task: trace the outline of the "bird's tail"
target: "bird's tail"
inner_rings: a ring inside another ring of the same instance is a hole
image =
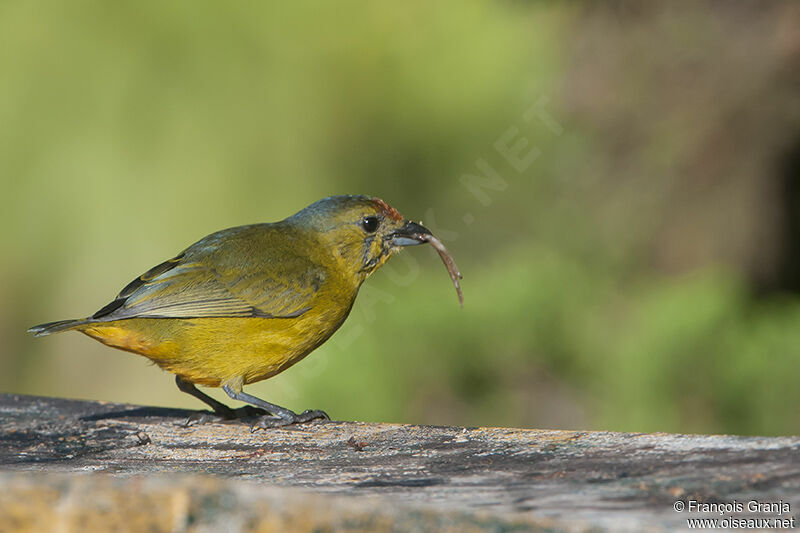
[[[88,322],[88,319],[74,319],[72,320],[65,320],[41,324],[32,327],[28,329],[28,332],[33,333],[37,337],[43,336],[59,332],[73,329]]]

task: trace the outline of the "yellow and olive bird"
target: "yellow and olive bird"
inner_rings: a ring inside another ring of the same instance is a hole
[[[365,196],[349,195],[324,198],[280,222],[240,226],[213,233],[130,282],[115,299],[88,318],[47,323],[30,328],[37,337],[67,330],[77,330],[111,347],[143,355],[162,368],[175,374],[178,388],[211,406],[217,418],[257,417],[253,427],[275,427],[329,417],[321,410],[308,410],[300,414],[245,393],[242,386],[274,376],[293,365],[326,341],[346,320],[361,284],[402,247],[431,242],[443,258],[461,299],[458,270],[441,243],[424,226],[407,220],[382,200]],[[256,407],[233,410],[197,389],[195,385],[221,387],[231,398]]]

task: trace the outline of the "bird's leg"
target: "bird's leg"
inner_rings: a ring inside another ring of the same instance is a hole
[[[230,420],[243,417],[263,416],[263,410],[254,408],[249,406],[245,408],[234,410],[197,389],[195,385],[187,381],[176,375],[176,384],[180,390],[200,400],[210,406],[214,412],[213,416],[204,411],[200,411],[190,416],[185,425],[191,425],[221,420]]]
[[[194,384],[183,379],[180,376],[176,375],[176,384],[180,390],[200,400],[210,406],[216,414],[224,418],[235,418],[234,411],[230,408],[218,401],[197,389]]]
[[[260,428],[264,429],[268,428],[285,426],[290,424],[305,423],[315,419],[330,420],[329,416],[324,411],[318,410],[307,410],[299,414],[280,406],[268,402],[246,393],[242,391],[240,383],[223,384],[223,390],[233,399],[244,402],[257,407],[266,411],[268,414],[261,416],[252,427],[253,430]]]

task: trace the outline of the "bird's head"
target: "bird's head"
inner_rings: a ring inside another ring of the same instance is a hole
[[[292,222],[313,230],[318,237],[352,279],[360,283],[403,247],[426,243],[426,237],[431,235],[430,231],[421,225],[405,219],[397,210],[378,198],[356,195],[330,197],[317,201],[289,218]]]

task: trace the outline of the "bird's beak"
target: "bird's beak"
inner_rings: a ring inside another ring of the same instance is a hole
[[[427,228],[417,223],[409,221],[405,221],[404,225],[400,228],[389,234],[389,241],[391,245],[401,247],[418,245],[429,241],[426,236],[431,236],[432,234]]]

